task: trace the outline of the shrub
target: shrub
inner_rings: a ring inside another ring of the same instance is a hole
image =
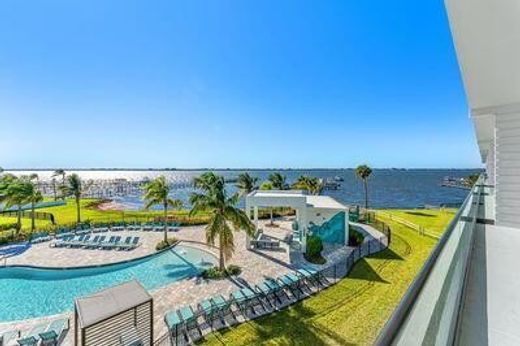
[[[239,275],[242,271],[240,267],[236,265],[229,265],[226,269],[228,275],[231,276]]]
[[[360,232],[352,228],[350,228],[349,233],[349,246],[357,247],[358,246],[362,243],[364,239],[364,235]]]
[[[17,223],[8,223],[4,224],[0,224],[0,231],[5,231],[9,230],[16,229],[17,225]]]
[[[323,243],[320,237],[312,235],[307,238],[307,246],[305,256],[304,256],[306,260],[312,263],[318,264],[322,264],[326,262],[326,259],[321,256],[321,253],[323,249]]]
[[[201,275],[205,279],[209,279],[218,280],[223,279],[229,276],[232,276],[239,275],[242,271],[240,267],[236,265],[230,265],[223,271],[221,271],[220,268],[215,266],[204,270]]]
[[[159,251],[171,246],[177,243],[178,241],[176,238],[172,237],[170,238],[168,238],[167,241],[162,240],[157,243],[156,246],[156,250]]]
[[[226,273],[225,271],[221,271],[218,267],[210,267],[212,268],[205,269],[202,273],[202,277],[205,279],[209,279],[218,280],[222,279],[226,277]]]

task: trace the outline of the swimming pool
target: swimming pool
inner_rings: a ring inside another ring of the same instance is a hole
[[[108,287],[136,278],[148,290],[158,288],[173,282],[197,275],[205,267],[215,264],[216,260],[212,255],[204,251],[186,246],[178,245],[174,249],[149,257],[131,262],[95,267],[72,269],[48,269],[25,267],[12,267],[0,268],[0,322],[11,321],[56,314],[73,310],[74,298],[87,295]]]

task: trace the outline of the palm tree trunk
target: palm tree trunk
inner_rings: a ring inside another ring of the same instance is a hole
[[[17,230],[16,234],[18,235],[18,234],[21,229],[21,213],[22,213],[21,209],[21,205],[16,206],[18,207],[17,220]]]
[[[167,243],[167,210],[167,205],[165,202],[164,207],[164,221],[163,219],[164,227],[164,242]]]
[[[33,233],[35,229],[35,204],[33,201],[31,204],[31,233]]]
[[[225,269],[224,251],[223,246],[222,236],[220,236],[219,247],[219,267],[220,271],[224,271]]]
[[[65,186],[65,172],[62,176],[62,186]],[[63,193],[62,196],[61,196],[63,200],[65,200],[65,196]]]
[[[365,198],[365,209],[368,210],[368,184],[366,178],[364,181]]]
[[[76,200],[77,217],[77,222],[78,224],[81,223],[80,206],[80,199],[77,195]]]
[[[58,200],[58,196],[56,194],[56,179],[53,178],[52,181],[52,192],[54,195],[54,201],[57,201]]]

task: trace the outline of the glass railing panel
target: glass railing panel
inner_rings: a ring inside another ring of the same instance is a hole
[[[457,322],[472,245],[473,234],[479,203],[481,188],[477,184],[469,195],[430,257],[382,332],[378,340],[378,344],[415,345],[419,344],[436,345],[446,345],[452,343]]]

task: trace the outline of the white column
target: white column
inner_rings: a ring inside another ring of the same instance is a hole
[[[306,209],[303,209],[299,211],[300,221],[300,229],[299,227],[301,234],[301,251],[302,253],[306,252],[306,248],[307,230],[307,220]]]
[[[349,210],[347,209],[345,209],[345,245],[349,246],[348,245],[349,239]]]
[[[254,209],[254,219],[255,229],[258,230],[258,206],[255,206]]]

